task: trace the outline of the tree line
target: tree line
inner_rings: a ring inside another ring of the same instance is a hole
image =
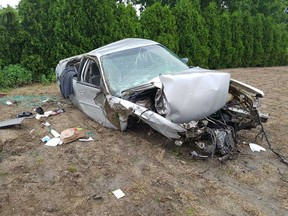
[[[194,66],[207,67],[212,69],[232,67],[246,67],[288,65],[288,13],[284,13],[284,9],[288,4],[288,0],[228,0],[224,1],[218,0],[125,0],[120,1],[110,0],[56,0],[52,1],[42,0],[21,0],[17,8],[8,7],[0,9],[0,69],[12,65],[19,64],[31,71],[33,80],[38,80],[43,75],[48,77],[53,73],[58,61],[64,58],[86,52],[114,41],[129,37],[140,37],[154,40],[161,43],[169,48],[180,56],[189,58],[189,64]],[[134,8],[137,4],[141,12],[138,16]]]

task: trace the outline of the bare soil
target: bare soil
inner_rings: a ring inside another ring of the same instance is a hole
[[[241,132],[238,137],[239,155],[222,164],[216,159],[206,161],[192,160],[189,155],[189,146],[178,147],[156,132],[141,124],[125,132],[116,131],[104,128],[91,120],[69,102],[61,98],[57,85],[44,86],[38,85],[33,85],[9,91],[7,96],[47,96],[51,99],[44,103],[40,101],[45,111],[63,107],[66,112],[40,120],[33,118],[24,120],[21,128],[15,128],[0,129],[0,215],[155,215],[261,215],[274,216],[288,215],[288,167],[273,153],[269,150],[266,141],[257,140],[257,144],[266,148],[267,152],[253,153],[247,144],[253,141],[259,129]],[[266,97],[262,99],[262,111],[270,113],[269,122],[265,124],[266,131],[274,149],[284,155],[288,155],[288,138],[287,134],[288,122],[288,67],[272,67],[266,68],[224,69],[230,72],[234,78],[257,87],[265,92]],[[59,132],[70,127],[79,127],[83,128],[87,136],[92,136],[96,141],[84,143],[77,141],[55,147],[45,146],[41,138],[49,134],[49,129],[40,123],[47,120],[55,130]],[[29,102],[29,107],[23,100],[10,106],[0,102],[1,113],[0,120],[6,120],[14,117],[19,113],[25,111],[32,111],[33,105],[39,104],[36,99]],[[120,189],[127,195],[119,200],[110,192]]]

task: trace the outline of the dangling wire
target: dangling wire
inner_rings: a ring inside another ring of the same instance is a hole
[[[288,160],[285,158],[288,158],[284,156],[277,152],[273,149],[271,144],[264,129],[264,127],[261,121],[261,119],[258,111],[257,114],[257,115],[261,129],[259,133],[255,136],[255,142],[254,140],[255,144],[257,139],[261,134],[261,139],[265,138],[266,142],[268,143],[269,149],[281,159],[281,161],[287,165],[288,165]]]

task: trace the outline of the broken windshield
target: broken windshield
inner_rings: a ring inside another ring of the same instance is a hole
[[[170,51],[164,47],[160,45],[151,45],[149,46],[139,47],[127,50],[125,50],[105,55],[106,56],[101,57],[101,61],[104,73],[112,95],[121,96],[121,91],[138,86],[144,84],[148,82],[161,74],[175,74],[185,70],[189,68],[186,64],[181,61],[177,56]]]

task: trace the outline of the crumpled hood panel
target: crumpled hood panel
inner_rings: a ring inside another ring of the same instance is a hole
[[[160,75],[159,77],[161,82],[163,86],[163,90],[165,101],[167,111],[166,118],[175,123],[186,123],[192,121],[197,121],[209,116],[221,108],[226,104],[228,95],[230,79],[230,74],[226,73],[218,72],[201,72],[199,73],[191,73],[175,75]]]

